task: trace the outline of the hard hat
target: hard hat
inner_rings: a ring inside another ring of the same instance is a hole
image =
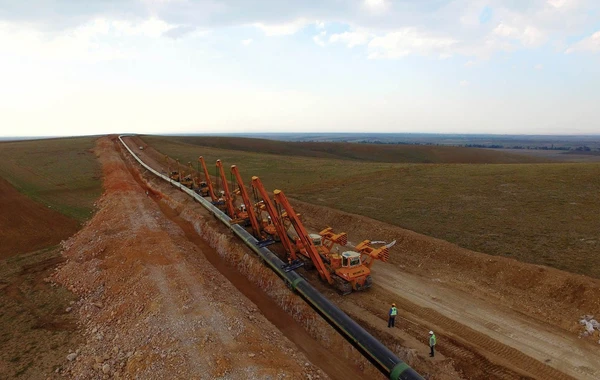
[[[432,335],[434,334],[433,331],[429,331],[429,334]]]

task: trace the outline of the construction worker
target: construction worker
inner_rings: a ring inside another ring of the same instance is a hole
[[[388,328],[394,327],[395,319],[397,312],[396,304],[394,303],[393,302],[389,311],[388,326]]]
[[[429,331],[429,339],[430,353],[430,357],[434,357],[436,341],[436,337],[433,331]]]

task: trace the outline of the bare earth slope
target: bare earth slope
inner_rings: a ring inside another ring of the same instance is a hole
[[[181,229],[160,211],[160,194],[150,194],[135,180],[107,137],[98,142],[97,153],[103,166],[105,192],[99,202],[99,211],[82,230],[64,244],[67,261],[55,274],[54,280],[63,283],[80,297],[75,309],[82,324],[85,342],[71,357],[75,359],[67,364],[62,373],[74,378],[98,378],[102,377],[158,379],[173,378],[236,378],[245,379],[304,378],[306,374],[326,378],[323,372],[310,364],[307,359],[256,310],[255,306],[238,292],[203,256],[211,247],[200,248],[189,240]]]
[[[77,221],[34,201],[26,196],[20,193],[5,180],[0,177],[0,207],[2,211],[0,215],[0,260],[18,254],[33,251],[57,244],[62,240],[67,238],[77,231],[80,225]]]

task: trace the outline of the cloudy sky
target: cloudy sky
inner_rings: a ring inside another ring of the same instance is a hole
[[[423,132],[561,134],[600,133],[600,0],[289,0],[0,0],[0,136],[97,134],[115,132],[163,133],[196,132]]]

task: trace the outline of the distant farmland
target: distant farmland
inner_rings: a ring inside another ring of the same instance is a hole
[[[453,148],[438,155],[436,146],[383,146],[385,153],[378,152],[380,145],[346,144],[323,145],[311,143],[303,148],[298,145],[277,146],[280,142],[234,138],[231,142],[232,149],[225,149],[228,139],[199,137],[189,138],[152,136],[143,138],[152,146],[171,157],[195,163],[199,155],[204,155],[211,164],[219,157],[226,165],[237,164],[245,178],[258,174],[269,189],[280,188],[300,200],[366,216],[455,243],[464,247],[489,254],[512,257],[522,261],[550,266],[600,278],[600,266],[591,265],[600,259],[600,163],[533,163],[530,157],[515,156],[502,152],[469,148]],[[405,151],[391,163],[380,162],[391,154],[392,148]],[[480,162],[473,164],[453,164],[462,160]],[[202,147],[203,139],[207,139],[209,147]],[[271,154],[253,153],[248,151],[266,151]]]

